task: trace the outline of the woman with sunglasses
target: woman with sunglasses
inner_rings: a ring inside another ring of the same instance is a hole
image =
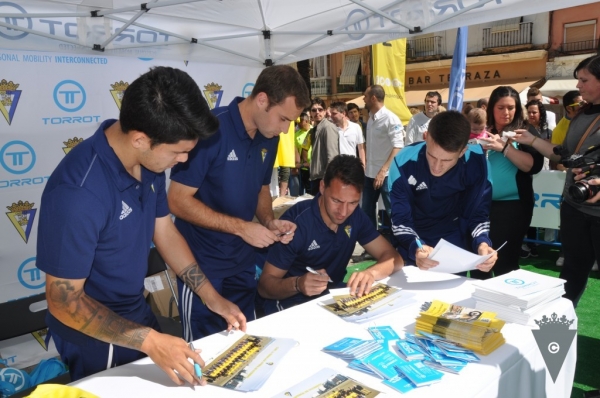
[[[596,193],[585,201],[581,202],[569,194],[569,189],[576,181],[586,177],[578,168],[568,169],[560,212],[560,225],[564,262],[560,277],[565,280],[565,297],[573,301],[575,307],[585,289],[590,271],[595,261],[600,262],[600,197],[600,193]],[[567,157],[576,154],[581,155],[593,146],[600,146],[600,56],[592,56],[580,62],[574,72],[574,76],[578,81],[577,85],[582,97],[587,103],[570,122],[569,128],[562,146],[562,151]],[[538,138],[527,131],[523,131],[514,138],[517,142],[530,145],[550,159],[558,162],[561,157],[553,153],[554,145]],[[600,176],[589,181],[590,186],[600,185]],[[589,155],[598,158],[600,150]]]

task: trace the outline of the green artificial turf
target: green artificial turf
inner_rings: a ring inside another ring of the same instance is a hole
[[[571,398],[582,398],[585,391],[600,389],[600,373],[598,369],[600,365],[600,323],[598,319],[600,312],[600,272],[594,270],[590,275],[586,290],[581,299],[576,310],[578,320],[577,365]],[[559,249],[551,246],[540,245],[538,248],[539,256],[535,258],[531,257],[519,260],[522,269],[551,276],[558,277],[561,269],[554,264],[559,255]],[[347,282],[352,273],[365,269],[372,265],[376,261],[365,261],[350,265],[347,269],[347,274],[343,282]]]

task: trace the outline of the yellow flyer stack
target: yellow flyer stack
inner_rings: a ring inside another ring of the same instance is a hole
[[[423,304],[421,311],[416,323],[416,330],[434,334],[445,338],[483,355],[488,355],[506,342],[500,331],[506,322],[496,318],[496,313],[478,310],[434,300]]]

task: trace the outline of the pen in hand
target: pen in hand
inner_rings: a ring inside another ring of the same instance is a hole
[[[288,235],[292,233],[292,231],[288,231],[286,232],[277,234],[276,236],[278,237],[282,237],[286,235]]]
[[[306,270],[309,272],[316,275],[322,275],[322,274],[313,269],[309,266],[308,267],[307,265]],[[334,282],[330,279],[332,278],[329,278],[329,282]]]
[[[422,243],[419,238],[416,238],[416,243],[420,251],[423,252],[425,251],[423,247]]]
[[[194,366],[195,374],[198,379],[201,379],[202,377],[202,370],[199,364],[194,362]],[[194,345],[193,347],[193,343],[190,342],[189,344],[189,348],[193,351],[195,352],[196,351]]]

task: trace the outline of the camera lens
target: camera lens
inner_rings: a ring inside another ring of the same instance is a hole
[[[591,198],[597,194],[600,190],[600,186],[589,185],[587,180],[582,180],[577,182],[573,185],[569,187],[569,194],[575,202],[580,203],[585,201]]]

